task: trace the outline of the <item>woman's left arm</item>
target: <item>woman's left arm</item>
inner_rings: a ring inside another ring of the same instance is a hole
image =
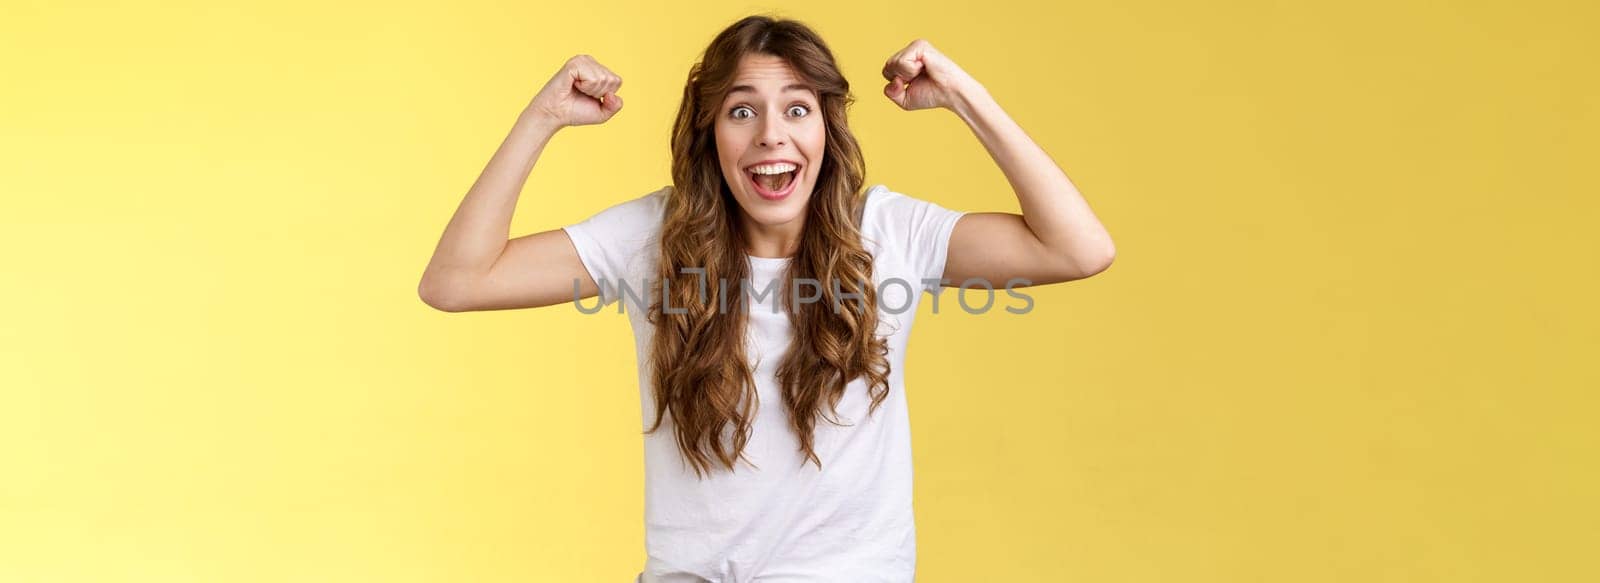
[[[1019,200],[1022,214],[991,212],[969,213],[956,223],[950,239],[944,275],[954,286],[971,278],[982,278],[999,288],[1014,278],[1024,278],[1037,285],[1087,278],[1110,267],[1116,252],[1110,236],[1071,181],[1049,155],[1001,108],[984,87],[926,41],[919,39],[891,57],[882,71],[888,81],[884,94],[903,109],[945,108],[955,113],[968,125],[1003,172]]]

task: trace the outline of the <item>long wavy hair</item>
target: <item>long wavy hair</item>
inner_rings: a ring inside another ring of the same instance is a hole
[[[854,99],[830,49],[812,29],[796,21],[753,15],[731,25],[713,39],[700,61],[691,67],[671,137],[673,187],[665,201],[657,276],[651,289],[666,289],[675,313],[662,311],[662,294],[654,292],[648,318],[655,326],[651,361],[656,410],[654,425],[645,433],[655,433],[670,413],[679,448],[700,478],[717,466],[731,470],[743,454],[760,400],[745,351],[747,309],[744,283],[750,274],[739,206],[720,167],[713,124],[743,55],[758,54],[780,58],[817,93],[826,128],[825,151],[806,213],[801,242],[777,288],[793,331],[791,344],[777,370],[790,423],[806,460],[823,466],[814,449],[813,431],[825,405],[837,418],[837,405],[850,381],[866,376],[873,413],[888,395],[887,341],[877,335],[878,301],[872,281],[872,257],[859,239],[864,200],[865,163],[858,143],[847,126],[846,113]],[[820,301],[795,305],[788,296],[797,277],[822,284]],[[705,273],[685,272],[681,268],[703,268]]]

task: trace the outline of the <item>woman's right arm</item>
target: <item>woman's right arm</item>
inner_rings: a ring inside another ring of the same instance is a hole
[[[495,310],[546,306],[598,295],[598,286],[581,263],[576,249],[563,229],[553,229],[509,240],[510,225],[517,199],[537,159],[556,132],[566,126],[600,124],[608,120],[622,108],[622,100],[615,93],[622,80],[586,54],[570,58],[525,109],[456,210],[439,241],[418,286],[419,297],[429,306],[448,312]]]

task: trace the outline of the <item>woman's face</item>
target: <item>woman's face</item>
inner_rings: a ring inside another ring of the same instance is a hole
[[[783,60],[775,56],[754,54],[743,57],[731,88],[720,107],[715,124],[716,141],[722,172],[735,198],[748,217],[765,226],[776,227],[801,219],[813,191],[825,148],[826,126],[817,96],[800,80]]]

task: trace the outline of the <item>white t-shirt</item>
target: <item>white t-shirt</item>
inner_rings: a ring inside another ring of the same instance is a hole
[[[765,298],[758,297],[785,268],[789,259],[751,257],[747,344],[760,404],[744,454],[758,469],[738,460],[732,473],[719,465],[702,481],[680,454],[669,414],[657,431],[644,437],[646,547],[649,559],[638,579],[644,583],[786,581],[913,582],[915,555],[912,454],[904,377],[907,341],[923,290],[937,294],[953,226],[963,214],[877,185],[869,189],[862,224],[863,245],[874,256],[873,277],[879,296],[880,334],[888,337],[889,395],[870,418],[866,380],[851,381],[837,409],[842,427],[820,418],[815,425],[814,449],[823,468],[807,462],[790,427],[775,372],[791,340],[791,327],[780,303],[781,280]],[[659,231],[669,187],[614,205],[581,222],[565,227],[591,277],[602,284],[599,299],[606,307],[594,316],[615,315],[619,298],[635,331],[643,430],[654,421],[655,405],[649,359],[654,326],[646,320],[649,301],[662,290],[650,285],[656,269]],[[597,300],[588,299],[579,305],[591,310]]]

